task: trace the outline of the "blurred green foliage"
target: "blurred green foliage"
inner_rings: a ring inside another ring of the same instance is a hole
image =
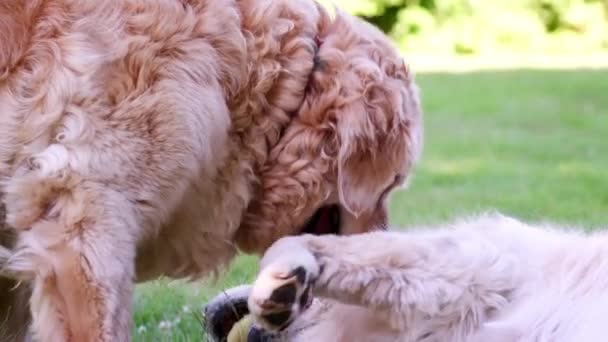
[[[608,50],[608,0],[333,0],[332,2],[348,12],[361,16],[391,35],[403,50],[442,53],[468,54],[493,52],[554,53],[572,53],[581,54],[603,50]]]

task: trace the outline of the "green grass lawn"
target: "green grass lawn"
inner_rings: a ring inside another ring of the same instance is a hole
[[[494,209],[526,220],[554,222],[592,228],[608,227],[608,69],[552,71],[544,70],[491,71],[455,74],[443,73],[425,73],[417,76],[422,91],[425,114],[425,150],[408,189],[398,192],[391,200],[391,221],[396,226],[433,223]],[[185,283],[160,281],[139,286],[135,303],[135,341],[200,341],[204,335],[200,322],[200,310],[208,298],[224,288],[250,281],[256,273],[256,259],[241,256],[217,283]]]

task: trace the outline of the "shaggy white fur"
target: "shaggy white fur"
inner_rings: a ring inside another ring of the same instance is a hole
[[[302,236],[281,239],[268,250],[261,262],[262,269],[250,293],[249,306],[258,323],[271,330],[280,327],[271,318],[281,312],[290,312],[289,318],[279,322],[290,326],[281,333],[291,341],[455,341],[479,342],[484,341],[605,341],[605,318],[608,314],[608,234],[602,231],[586,235],[583,231],[548,225],[532,225],[498,214],[489,214],[432,229],[414,229],[403,232],[375,232],[350,236]],[[304,310],[298,303],[309,287],[318,299],[309,310]],[[276,301],[277,288],[283,292],[294,284],[295,300],[288,302]]]

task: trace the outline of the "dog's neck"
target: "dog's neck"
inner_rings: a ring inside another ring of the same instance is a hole
[[[271,149],[279,142],[283,132],[298,112],[308,91],[312,73],[316,65],[316,57],[323,40],[319,32],[329,19],[327,12],[317,4],[311,0],[308,8],[302,8],[302,2],[285,2],[275,5],[283,8],[262,11],[259,7],[259,1],[242,0],[237,2],[242,14],[242,26],[243,36],[246,42],[247,57],[246,74],[239,88],[228,100],[232,118],[231,134],[238,137],[240,152],[249,151],[251,166],[255,173],[264,165]]]
[[[230,155],[226,160],[225,168],[241,175],[247,190],[241,192],[236,200],[241,209],[239,215],[242,220],[246,218],[256,205],[264,201],[266,194],[262,189],[268,181],[265,177],[265,171],[274,167],[268,162],[272,151],[278,147],[290,126],[297,122],[297,117],[310,89],[309,85],[321,44],[324,39],[323,35],[330,22],[329,15],[312,0],[308,3],[303,1],[274,2],[272,6],[284,6],[279,9],[259,9],[261,1],[242,0],[237,2],[242,14],[242,31],[246,46],[246,55],[245,75],[239,88],[228,101],[231,115],[230,141],[232,145]],[[244,222],[239,220],[239,230],[243,228]]]

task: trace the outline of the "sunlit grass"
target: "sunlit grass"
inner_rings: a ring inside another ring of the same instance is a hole
[[[608,223],[608,69],[544,71],[525,70],[480,72],[458,74],[436,73],[422,73],[417,77],[423,93],[426,133],[424,154],[407,190],[397,193],[391,200],[391,221],[396,226],[431,223],[493,209],[528,220],[547,221],[597,228]],[[204,335],[200,322],[200,310],[208,298],[222,289],[250,281],[256,273],[256,259],[251,257],[240,257],[218,284],[198,283],[190,284],[162,281],[139,286],[135,306],[135,341],[200,341]]]
[[[511,70],[525,68],[541,69],[548,70],[597,69],[604,69],[608,68],[608,52],[586,53],[581,53],[574,50],[569,53],[554,54],[504,53],[488,55],[479,54],[475,55],[455,55],[420,53],[407,53],[403,56],[415,71],[422,72],[435,72],[439,71],[453,73],[459,73],[483,70],[495,71],[498,70]]]

